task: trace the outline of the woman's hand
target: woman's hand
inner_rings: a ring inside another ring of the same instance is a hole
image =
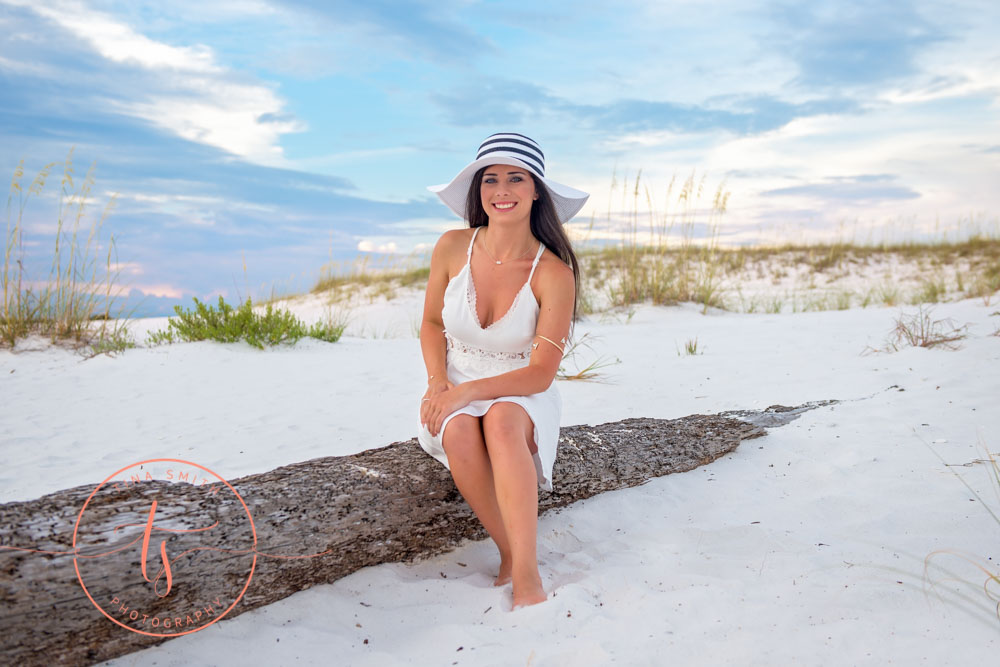
[[[440,393],[453,388],[453,384],[445,378],[429,381],[427,390],[421,400],[420,415],[420,421],[422,425],[427,425],[428,421],[430,399],[434,396]]]
[[[432,436],[437,436],[446,417],[454,411],[467,405],[470,401],[465,383],[455,385],[447,381],[440,381],[429,386],[422,400],[420,413],[421,423],[425,425]]]

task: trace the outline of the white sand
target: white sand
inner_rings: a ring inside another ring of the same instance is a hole
[[[900,308],[875,308],[791,314],[700,313],[700,307],[638,307],[633,316],[581,323],[577,334],[590,333],[593,350],[580,352],[582,366],[599,356],[621,362],[603,369],[606,383],[562,382],[563,424],[600,423],[635,416],[666,418],[828,399],[844,402],[812,411],[704,467],[589,499],[539,518],[539,556],[548,602],[510,612],[510,589],[490,586],[499,560],[491,541],[470,544],[420,563],[379,565],[109,664],[119,665],[262,664],[593,665],[616,664],[737,665],[994,665],[1000,644],[1000,621],[981,587],[987,576],[955,555],[935,557],[957,580],[932,567],[933,592],[924,580],[924,557],[938,549],[958,550],[1000,573],[1000,527],[952,473],[960,473],[996,511],[1000,506],[983,464],[971,463],[1000,447],[1000,337],[988,335],[1000,325],[999,306],[976,299],[936,306],[933,315],[971,324],[962,350],[908,349],[890,354],[860,356],[865,347],[881,345]],[[93,483],[134,460],[158,456],[191,459],[231,478],[310,458],[346,454],[414,437],[424,374],[418,342],[404,324],[420,317],[421,301],[412,295],[364,310],[387,337],[347,337],[333,345],[307,339],[292,347],[259,351],[243,344],[198,343],[130,350],[118,357],[86,360],[66,351],[0,352],[0,389],[3,401],[0,501],[24,500],[70,486]],[[686,340],[696,337],[701,355],[679,356]],[[969,467],[945,467],[930,447],[951,463]],[[160,320],[139,323],[148,329],[164,326]]]

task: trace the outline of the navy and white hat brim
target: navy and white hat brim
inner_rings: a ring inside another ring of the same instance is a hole
[[[426,189],[437,194],[448,207],[460,217],[464,219],[466,214],[466,200],[473,177],[478,170],[491,165],[500,164],[522,167],[531,172],[548,189],[554,204],[557,216],[562,223],[567,222],[580,211],[587,201],[589,194],[544,177],[534,165],[513,155],[494,153],[476,159],[461,170],[449,183],[431,186]]]

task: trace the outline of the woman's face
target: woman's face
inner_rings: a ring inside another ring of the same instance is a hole
[[[537,197],[533,178],[525,168],[511,165],[493,165],[485,169],[480,189],[482,205],[490,220],[519,220],[523,218],[530,218],[531,205]]]

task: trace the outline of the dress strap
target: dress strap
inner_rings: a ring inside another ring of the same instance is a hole
[[[477,234],[481,226],[477,226],[474,230],[470,243],[467,250],[467,263],[471,262],[471,255],[474,242]]]
[[[540,242],[540,246],[532,265],[527,282],[530,283],[534,272],[540,258],[545,248],[544,243]]]

